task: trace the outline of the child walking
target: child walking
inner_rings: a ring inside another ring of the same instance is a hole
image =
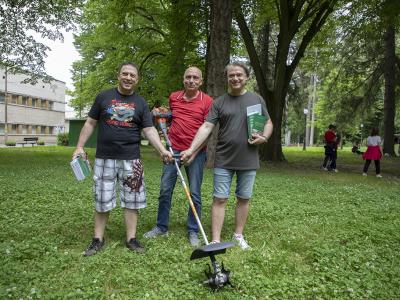
[[[365,161],[363,172],[362,176],[367,176],[368,169],[370,165],[372,160],[374,160],[376,171],[376,177],[381,178],[383,177],[380,173],[380,160],[382,156],[380,145],[381,145],[381,137],[379,136],[379,132],[378,128],[374,128],[371,130],[371,134],[367,139],[367,151],[363,154],[363,158]]]

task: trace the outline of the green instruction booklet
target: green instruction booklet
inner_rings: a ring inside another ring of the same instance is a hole
[[[266,117],[260,114],[253,114],[247,116],[248,136],[249,139],[252,140],[252,134],[256,134],[263,135],[265,123],[266,123]]]
[[[70,164],[77,180],[80,181],[84,179],[88,176],[90,175],[91,169],[89,161],[84,159],[80,156],[77,156],[75,159],[70,162]]]

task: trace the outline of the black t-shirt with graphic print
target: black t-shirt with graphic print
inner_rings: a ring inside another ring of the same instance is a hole
[[[117,88],[104,91],[96,97],[95,101],[90,110],[88,116],[98,121],[98,132],[97,141],[96,158],[109,159],[122,159],[126,160],[137,159],[140,157],[140,149],[141,129],[153,126],[152,120],[148,105],[144,99],[136,93],[129,95],[123,95],[119,93]]]

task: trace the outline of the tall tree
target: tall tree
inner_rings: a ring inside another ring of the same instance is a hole
[[[385,51],[384,72],[385,84],[384,107],[384,139],[383,152],[390,155],[395,156],[394,147],[394,133],[395,105],[395,38],[395,28],[393,24],[389,24],[386,31],[385,38]]]
[[[277,43],[273,76],[273,85],[272,89],[267,87],[266,76],[263,71],[260,62],[259,54],[257,53],[252,32],[250,30],[243,12],[242,1],[238,1],[238,5],[235,6],[235,18],[239,25],[240,30],[249,55],[251,65],[252,65],[260,92],[266,101],[267,107],[274,125],[274,131],[268,143],[261,151],[261,159],[266,160],[281,161],[285,159],[282,150],[282,138],[281,129],[283,112],[285,105],[285,99],[291,79],[295,70],[304,54],[306,49],[312,40],[322,27],[333,10],[336,0],[325,0],[321,1],[317,0],[281,0],[275,2],[276,8],[278,15],[279,31]],[[290,53],[291,44],[297,40],[300,41],[295,53]],[[265,1],[257,1],[257,10],[261,6],[265,6]]]
[[[400,12],[400,4],[398,1],[390,0],[386,0],[383,4],[383,14],[384,22],[386,25],[385,41],[384,70],[385,85],[384,108],[384,139],[383,152],[393,156],[395,155],[394,149],[395,119],[395,99],[396,59],[395,48],[396,50],[395,41],[395,25],[399,23],[398,19]]]
[[[206,89],[208,94],[214,98],[225,93],[226,82],[226,78],[224,74],[224,68],[229,63],[231,40],[232,12],[232,0],[211,0],[211,7],[210,36],[206,64],[206,70],[207,84]],[[216,127],[213,132],[208,144],[207,167],[212,167],[214,162],[216,142],[218,128]]]
[[[9,67],[16,67],[23,70],[29,71],[33,78],[40,75],[45,75],[44,64],[44,59],[49,47],[40,42],[38,42],[36,36],[52,40],[63,39],[61,29],[69,30],[74,28],[73,22],[76,18],[78,14],[78,10],[81,5],[81,0],[58,1],[46,0],[18,1],[0,1],[0,63]]]
[[[76,39],[76,44],[83,60],[74,63],[74,76],[75,90],[73,94],[73,104],[76,108],[88,106],[92,103],[94,95],[101,90],[115,85],[117,67],[122,61],[129,60],[138,63],[141,75],[138,91],[152,104],[166,103],[168,95],[171,91],[181,87],[183,71],[185,67],[192,64],[201,66],[205,63],[198,50],[204,35],[205,27],[201,0],[138,1],[116,1],[88,0],[85,5],[80,23],[82,29],[81,33]]]
[[[349,133],[358,133],[360,139],[361,131],[365,137],[370,131],[371,127],[380,127],[384,136],[386,136],[385,141],[392,144],[384,147],[388,153],[393,154],[393,135],[395,127],[395,106],[396,102],[395,85],[400,86],[400,80],[396,80],[396,76],[399,77],[399,70],[396,66],[395,45],[395,33],[399,26],[397,17],[400,13],[400,2],[393,0],[370,1],[356,0],[340,8],[329,21],[323,32],[325,52],[329,53],[323,60],[323,79],[318,126],[327,126],[330,122],[334,121]],[[389,31],[390,24],[393,28]],[[351,111],[347,107],[352,107]]]
[[[230,57],[231,36],[232,14],[232,0],[211,0],[211,10],[210,33],[209,46],[206,60],[207,78],[207,84],[206,89],[208,94],[214,97],[220,96],[225,92],[226,82],[224,71],[225,66],[229,63]]]

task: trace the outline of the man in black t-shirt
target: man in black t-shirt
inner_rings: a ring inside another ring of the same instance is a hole
[[[95,254],[104,247],[104,233],[109,213],[116,205],[116,198],[117,182],[119,183],[120,199],[121,206],[124,210],[124,216],[126,228],[126,245],[131,251],[144,252],[145,249],[136,238],[136,229],[139,209],[146,207],[146,199],[143,168],[140,159],[140,139],[142,129],[150,143],[160,152],[163,160],[172,160],[172,155],[165,148],[161,142],[157,132],[153,125],[151,115],[146,101],[134,91],[139,79],[138,69],[135,64],[127,62],[122,64],[119,70],[117,87],[103,92],[98,95],[89,112],[88,117],[81,131],[78,143],[72,157],[73,159],[79,155],[85,156],[84,145],[98,124],[98,130],[96,156],[94,167],[94,196],[95,200],[94,225],[94,236],[83,256],[90,256]]]

